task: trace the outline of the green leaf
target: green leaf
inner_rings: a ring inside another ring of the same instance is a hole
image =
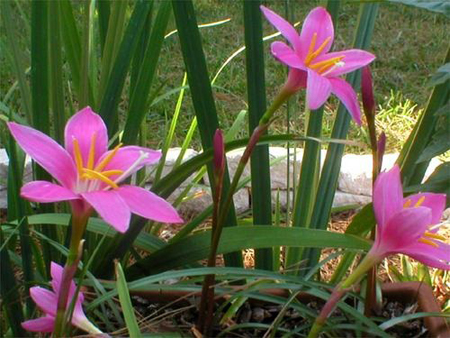
[[[244,24],[246,55],[247,85],[249,121],[249,134],[251,135],[254,129],[259,125],[259,121],[266,110],[265,79],[264,66],[264,52],[262,28],[262,22],[260,6],[260,1],[252,0],[246,0],[243,5],[244,9]],[[270,179],[269,150],[268,145],[260,145],[255,147],[251,156],[250,166],[251,170],[251,188],[253,219],[254,224],[263,224],[272,225],[271,181]],[[265,269],[269,270],[273,268],[273,257],[272,249],[255,250],[255,267],[261,269]]]
[[[434,87],[426,108],[420,116],[405,144],[401,151],[397,161],[401,168],[403,183],[404,186],[416,185],[421,183],[429,163],[429,160],[422,161],[418,164],[418,160],[425,148],[429,145],[434,134],[437,122],[440,116],[435,113],[448,102],[450,97],[450,87],[445,82]],[[444,63],[450,62],[450,46],[445,57]]]
[[[438,13],[441,13],[448,17],[450,17],[450,3],[446,0],[441,0],[439,1],[433,0],[387,0],[393,3],[398,3],[419,8]]]
[[[418,163],[431,160],[434,157],[444,153],[450,149],[450,99],[446,104],[435,113],[438,117],[438,120],[436,124],[435,131],[432,136],[432,140],[424,150],[418,159],[416,163]]]
[[[142,337],[135,315],[133,305],[132,305],[127,284],[123,270],[119,262],[117,260],[115,263],[115,269],[117,290],[125,319],[127,329],[130,337],[134,337],[138,338]]]
[[[147,112],[149,92],[152,84],[164,39],[164,34],[167,26],[171,11],[171,5],[169,1],[162,1],[160,5],[151,33],[148,44],[141,66],[135,87],[131,95],[129,110],[123,136],[123,142],[126,144],[133,144],[136,140],[139,132],[139,128],[142,123]]]
[[[329,247],[338,248],[343,248],[355,250],[366,250],[370,248],[369,242],[355,236],[336,233],[326,231],[301,228],[296,227],[294,228],[255,225],[253,226],[244,226],[224,228],[218,248],[218,254],[223,254],[248,248],[269,248],[275,246],[316,247],[321,248]],[[157,251],[130,267],[127,271],[132,278],[143,271],[150,273],[154,273],[182,266],[203,259],[208,256],[211,237],[210,231],[206,231],[199,234],[192,235],[184,238]]]
[[[437,72],[432,76],[429,82],[430,87],[431,86],[435,86],[439,84],[445,83],[446,81],[450,80],[450,63],[447,63],[442,66],[438,68]]]
[[[109,74],[101,101],[99,112],[108,128],[110,136],[115,134],[117,130],[118,117],[117,110],[127,73],[128,68],[140,37],[140,34],[144,25],[151,6],[151,2],[142,0],[135,1],[134,9],[125,31],[110,72],[105,71],[108,67],[105,61],[105,70],[103,74],[103,64],[102,67],[102,81],[105,74]],[[108,38],[105,47],[106,49],[109,43]],[[114,47],[112,50],[111,54],[114,54]],[[118,1],[117,3],[121,3],[124,1]],[[108,35],[110,28],[108,27]]]
[[[450,318],[450,314],[446,313],[436,312],[421,312],[417,313],[411,314],[395,317],[389,320],[384,322],[380,325],[379,324],[379,329],[386,330],[398,324],[405,322],[409,320],[427,317],[437,317]]]
[[[186,69],[192,99],[196,115],[203,149],[205,151],[212,148],[212,142],[214,133],[219,126],[218,119],[205,59],[193,4],[191,0],[179,1],[173,0],[172,4],[179,36],[181,48]],[[227,265],[238,266],[242,266],[242,255],[239,253],[233,253],[225,256],[225,261]],[[229,226],[237,226],[237,221],[233,202],[227,215],[225,222]],[[228,171],[226,170],[223,180],[223,195],[226,196],[229,188],[229,180]],[[211,162],[207,163],[208,171],[209,181],[214,183],[214,176]]]

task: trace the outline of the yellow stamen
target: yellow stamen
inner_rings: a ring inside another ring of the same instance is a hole
[[[336,64],[329,64],[327,65],[326,65],[320,68],[317,72],[320,74],[324,73],[327,70],[334,66]]]
[[[423,196],[415,203],[414,207],[418,207],[424,202],[425,198],[425,196]]]
[[[307,56],[305,60],[305,64],[308,65],[311,60],[313,59],[312,55],[313,55],[315,45],[317,37],[317,33],[314,33],[310,44]]]
[[[407,208],[411,206],[412,202],[409,198],[404,204],[403,207],[406,208]]]
[[[425,244],[430,245],[434,247],[437,247],[440,246],[436,243],[430,240],[422,238],[421,237],[418,241]]]
[[[326,46],[331,39],[331,37],[329,37],[325,39],[325,40],[317,50],[312,53],[310,57],[311,59],[312,60],[320,54]]]
[[[96,166],[94,170],[97,171],[101,171],[112,159],[123,144],[121,143],[120,143]]]
[[[432,233],[427,231],[427,232],[424,233],[424,235],[430,238],[437,239],[437,240],[446,241],[446,237],[445,237],[441,235],[435,234],[437,233]]]
[[[87,166],[88,169],[93,169],[95,154],[95,149],[96,133],[94,132],[91,139],[90,149],[89,154]]]
[[[77,170],[79,175],[82,175],[83,171],[83,161],[79,145],[78,140],[75,138],[73,138],[73,150],[76,164]]]
[[[326,65],[330,65],[332,66],[341,61],[345,56],[338,56],[340,57],[336,57],[326,60],[313,64],[309,66],[310,68],[315,69],[320,68]]]
[[[83,171],[85,175],[82,176],[86,176],[89,178],[95,179],[99,179],[113,188],[117,189],[118,187],[118,185],[107,177],[102,174],[102,173],[92,170],[84,168]]]
[[[107,170],[109,171],[105,171],[101,172],[102,175],[106,177],[108,177],[114,175],[119,175],[123,174],[124,171],[120,170]]]

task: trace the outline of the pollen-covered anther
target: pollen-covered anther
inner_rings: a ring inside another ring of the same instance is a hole
[[[117,189],[118,187],[118,185],[113,181],[101,173],[96,171],[85,168],[83,170],[83,178],[92,179],[96,179],[101,181],[105,183],[111,187]]]
[[[422,237],[418,241],[424,244],[425,244],[435,247],[439,247],[439,245],[435,242],[428,239],[426,239]]]

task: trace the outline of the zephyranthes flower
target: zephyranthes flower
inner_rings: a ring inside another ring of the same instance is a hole
[[[291,67],[285,89],[289,91],[295,91],[306,86],[306,96],[309,109],[317,109],[325,103],[331,93],[335,94],[339,98],[349,111],[356,123],[361,124],[361,114],[356,94],[352,87],[344,80],[338,77],[367,65],[375,59],[374,55],[363,50],[354,49],[329,53],[334,37],[334,29],[331,17],[324,8],[318,7],[312,10],[304,21],[300,35],[292,25],[277,14],[261,5],[262,11],[268,20],[291,44],[292,48],[280,41],[272,43],[271,48],[272,54],[281,62]]]
[[[161,156],[160,152],[137,146],[123,146],[119,144],[112,150],[108,151],[108,138],[106,126],[100,116],[92,111],[90,107],[86,107],[70,118],[65,127],[65,149],[52,139],[39,131],[13,122],[8,123],[8,127],[19,145],[41,166],[54,177],[59,184],[43,181],[33,181],[22,187],[21,192],[22,197],[31,201],[45,203],[64,201],[70,201],[75,214],[87,214],[94,208],[102,218],[120,232],[125,232],[128,228],[131,216],[131,212],[143,217],[160,222],[175,223],[182,222],[175,209],[163,199],[145,189],[136,186],[125,184],[119,184],[144,166],[157,162]]]
[[[23,322],[22,327],[28,331],[39,332],[53,332],[54,328],[59,293],[63,272],[63,268],[54,262],[51,262],[51,271],[52,281],[51,283],[53,291],[40,287],[34,287],[30,288],[30,295],[39,308],[45,313],[45,316],[40,318]],[[88,320],[83,311],[82,304],[84,300],[84,296],[82,292],[79,292],[77,296],[72,318],[72,324],[81,329],[92,334],[103,333],[98,329]],[[75,294],[76,287],[75,283],[71,281],[69,293],[69,301],[67,306],[68,308]]]
[[[403,253],[429,266],[446,270],[450,270],[450,246],[444,242],[448,239],[438,233],[440,222],[446,201],[446,194],[422,193],[403,197],[399,166],[394,166],[390,171],[381,173],[375,183],[373,195],[373,203],[375,215],[377,222],[377,232],[374,244],[368,255],[380,260],[389,255],[397,253]]]

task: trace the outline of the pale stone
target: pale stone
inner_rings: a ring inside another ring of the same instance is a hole
[[[177,160],[180,154],[182,148],[177,147],[175,148],[170,148],[167,153],[164,166],[162,172],[161,177],[165,176],[172,171]],[[199,153],[193,149],[186,149],[181,163],[183,163],[195,156]],[[150,176],[147,182],[153,182],[155,176],[156,170],[157,164],[150,166],[146,167],[146,171]],[[192,182],[192,181],[195,176],[195,172],[185,180],[181,185],[183,188],[187,185]]]
[[[198,187],[193,187],[185,198],[177,208],[181,215],[186,215],[189,217],[193,217],[201,213],[212,204],[211,192],[209,187]],[[233,199],[236,211],[239,215],[249,209],[249,194],[247,188],[243,188],[234,194]],[[177,188],[167,200],[172,204],[176,199],[182,192],[185,189],[181,188]]]
[[[372,194],[372,155],[361,155],[349,154],[343,156],[338,182],[338,190],[353,194],[371,196]],[[383,158],[382,170],[388,170],[393,167],[399,155],[397,152],[393,154],[386,154]],[[425,174],[424,180],[426,180],[441,162],[436,158],[431,160],[429,165]]]
[[[5,149],[0,149],[0,209],[7,209],[7,185],[8,173],[9,159],[7,153]],[[25,161],[25,165],[23,181],[25,183],[29,183],[32,179],[32,162],[30,157],[26,155]]]

